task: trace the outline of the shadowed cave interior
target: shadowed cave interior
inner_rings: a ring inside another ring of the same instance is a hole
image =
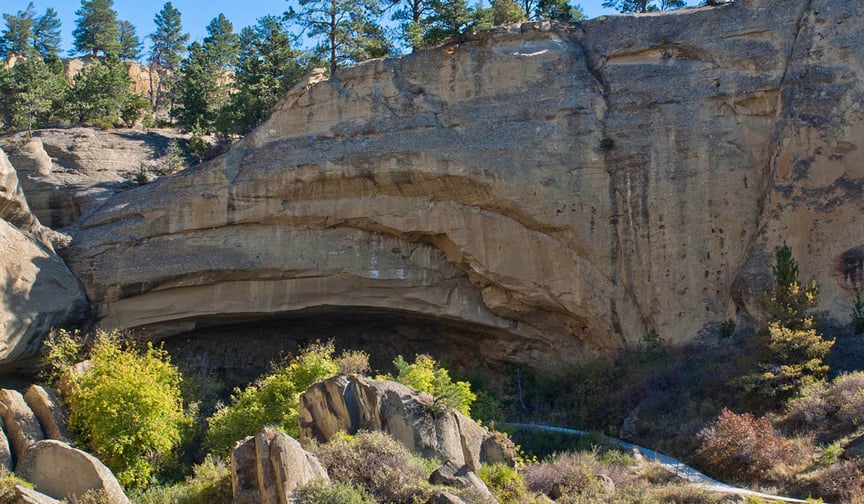
[[[162,340],[174,363],[186,374],[191,373],[223,391],[220,396],[254,381],[260,375],[271,370],[273,365],[295,354],[299,349],[317,341],[325,342],[332,339],[337,351],[362,349],[368,351],[372,373],[394,373],[392,361],[398,354],[410,361],[419,353],[429,354],[452,370],[489,375],[499,374],[507,363],[495,360],[484,360],[496,346],[515,337],[503,330],[405,311],[336,306],[322,306],[274,316],[245,315],[197,321],[198,328]]]

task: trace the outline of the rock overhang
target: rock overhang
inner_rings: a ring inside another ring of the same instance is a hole
[[[222,157],[202,167],[117,197],[79,226],[67,255],[106,322],[124,327],[159,326],[225,313],[274,314],[318,306],[393,307],[480,325],[566,350],[528,359],[538,366],[577,361],[583,353],[637,344],[652,329],[671,342],[687,341],[727,318],[748,317],[749,301],[732,293],[749,259],[790,238],[803,253],[802,272],[822,278],[825,261],[861,244],[852,231],[855,210],[841,211],[842,239],[814,254],[804,230],[790,226],[801,210],[783,214],[780,208],[813,206],[814,190],[789,203],[772,177],[786,155],[818,157],[816,142],[829,143],[828,130],[855,146],[861,120],[822,110],[826,128],[803,154],[787,140],[795,111],[812,104],[800,93],[814,86],[798,76],[834,64],[806,51],[815,43],[815,9],[846,19],[836,0],[795,1],[781,9],[768,0],[741,1],[723,7],[694,9],[664,16],[617,16],[576,25],[524,24],[398,59],[372,61],[341,72],[338,79],[292,89],[268,121]],[[860,169],[846,169],[849,180],[861,180]],[[836,303],[843,287],[827,289]]]

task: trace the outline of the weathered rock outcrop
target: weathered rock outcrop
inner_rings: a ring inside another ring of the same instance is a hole
[[[16,173],[4,152],[0,149],[0,368],[10,369],[10,364],[33,355],[41,346],[42,337],[53,327],[78,323],[89,314],[89,305],[81,285],[53,249],[53,245],[64,243],[66,237],[42,226],[37,218],[32,214]]]
[[[298,441],[283,433],[266,428],[256,436],[251,436],[240,442],[232,452],[231,459],[233,500],[234,504],[287,504],[293,501],[292,497],[295,490],[317,479],[329,481],[327,473],[315,455],[304,450]]]
[[[864,65],[862,59],[864,4],[842,0],[740,0],[731,4],[643,16],[614,16],[572,25],[532,23],[498,29],[466,41],[396,59],[371,61],[289,94],[268,121],[226,155],[202,167],[116,197],[74,230],[75,240],[66,255],[107,325],[148,328],[163,335],[228,321],[237,322],[327,306],[325,316],[346,308],[405,313],[472,327],[474,336],[441,344],[488,363],[517,362],[552,368],[590,353],[638,343],[651,329],[670,342],[688,341],[729,318],[749,316],[772,250],[784,241],[792,245],[804,278],[821,282],[821,308],[840,319],[847,319],[851,286],[862,279],[864,185]]]
[[[476,496],[476,502],[492,503],[497,502],[486,485],[473,471],[469,470],[467,466],[460,467],[451,461],[447,461],[430,475],[429,482],[435,485],[442,485],[465,489],[470,489]]]
[[[33,213],[42,223],[55,229],[67,226],[89,210],[98,206],[116,193],[136,187],[135,179],[139,169],[144,168],[151,179],[164,171],[168,145],[172,138],[179,137],[176,133],[164,131],[117,130],[108,132],[85,128],[49,129],[36,131],[33,138],[28,140],[22,132],[0,143],[17,171],[24,194]]]
[[[129,501],[116,479],[109,469],[96,458],[89,454],[71,447],[66,443],[55,440],[42,440],[30,447],[16,467],[16,475],[32,483],[39,492],[58,499],[68,499],[72,497],[79,497],[90,490],[103,490],[109,504],[128,504]]]
[[[327,442],[339,432],[354,434],[360,430],[381,431],[390,435],[411,451],[427,457],[436,457],[443,461],[450,461],[458,467],[466,466],[468,470],[476,471],[482,463],[515,463],[515,452],[511,441],[488,431],[460,413],[437,403],[427,394],[417,394],[408,387],[398,383],[355,376],[339,376],[315,384],[302,395],[299,415],[301,441]]]
[[[26,403],[22,394],[16,390],[6,389],[0,389],[0,414],[3,418],[3,425],[12,450],[12,454],[16,467],[24,455],[32,445],[44,439],[44,434],[36,416]]]

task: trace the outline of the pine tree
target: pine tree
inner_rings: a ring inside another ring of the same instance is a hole
[[[0,116],[6,129],[26,129],[29,137],[33,128],[47,125],[52,111],[58,108],[65,86],[65,79],[61,72],[56,72],[38,56],[19,63],[13,67],[0,71]]]
[[[6,23],[6,27],[0,36],[0,53],[8,55],[14,54],[28,57],[38,53],[43,58],[58,54],[60,42],[60,29],[61,23],[55,10],[49,7],[42,16],[36,16],[34,4],[30,2],[24,11],[18,11],[15,15],[9,14],[2,14]]]
[[[112,55],[85,67],[76,77],[74,83],[67,91],[65,101],[67,105],[67,113],[74,122],[83,123],[96,122],[109,125],[120,122],[121,113],[126,106],[132,94],[131,89],[131,84],[128,73],[124,65],[116,56]]]
[[[394,11],[391,17],[392,21],[403,21],[400,25],[403,40],[412,47],[413,50],[417,50],[423,47],[423,27],[426,17],[432,13],[432,9],[429,0],[397,0],[392,3],[401,6]]]
[[[809,285],[803,285],[799,278],[799,270],[797,262],[794,258],[790,247],[785,244],[775,252],[775,262],[771,267],[774,278],[774,285],[766,289],[761,300],[762,307],[765,311],[769,320],[779,322],[785,327],[800,329],[804,327],[807,316],[807,310],[815,306],[818,293],[818,288],[814,282]]]
[[[59,53],[61,38],[61,22],[56,11],[52,8],[47,8],[44,15],[37,18],[33,28],[33,45],[37,52],[44,58],[51,56],[55,56]]]
[[[232,67],[236,62],[237,55],[239,50],[239,39],[238,35],[234,33],[232,23],[221,13],[209,23],[206,29],[208,34],[203,41],[203,47],[214,68],[221,69],[227,69]]]
[[[180,11],[173,7],[172,2],[167,2],[159,13],[154,18],[156,29],[150,36],[152,43],[150,51],[151,79],[151,101],[154,111],[160,107],[166,92],[171,102],[171,109],[173,109],[174,95],[173,91],[175,76],[178,66],[186,51],[186,46],[190,35],[183,33]],[[153,82],[158,72],[158,83]]]
[[[567,22],[579,21],[585,18],[585,16],[580,5],[572,6],[565,0],[538,0],[537,8],[536,19],[548,19]]]
[[[327,54],[326,59],[329,63],[331,78],[336,76],[339,66],[357,61],[355,58],[363,54],[363,48],[368,45],[370,33],[376,33],[370,25],[380,13],[380,5],[378,0],[298,0],[301,9],[298,13],[290,9],[287,16],[295,22],[308,37],[319,41],[318,50]],[[377,37],[374,43],[381,42]]]
[[[207,27],[208,34],[201,45],[196,42],[190,45],[187,58],[181,62],[178,85],[178,97],[182,106],[174,111],[177,122],[185,131],[195,131],[205,134],[210,134],[215,126],[219,110],[226,104],[230,95],[229,78],[225,71],[236,62],[238,47],[238,37],[233,32],[233,25],[222,14],[213,19]]]
[[[100,52],[104,55],[117,55],[120,49],[119,36],[119,26],[116,12],[113,8],[113,0],[82,0],[82,6],[76,13],[77,17],[75,30],[73,31],[74,47],[72,54],[90,53],[94,56],[98,56]]]
[[[257,21],[256,26],[243,28],[240,35],[240,47],[235,75],[235,85],[237,92],[231,96],[229,104],[223,108],[217,121],[217,131],[224,133],[244,134],[250,131],[268,116],[272,107],[306,72],[306,67],[299,61],[299,53],[291,49],[290,43],[291,37],[284,20],[275,16],[265,16]]]
[[[135,27],[130,21],[119,21],[118,28],[118,39],[120,48],[118,56],[123,60],[136,60],[140,55],[142,44],[136,33]]]
[[[19,11],[15,14],[3,14],[6,26],[0,37],[0,49],[2,53],[8,56],[13,54],[21,56],[28,56],[32,54],[33,46],[33,29],[35,25],[35,11],[34,4],[31,2],[24,11]]]
[[[466,0],[430,0],[432,12],[426,19],[423,41],[425,47],[431,47],[441,43],[446,39],[462,37],[477,18],[473,9],[469,7]]]
[[[172,2],[167,2],[159,13],[154,18],[156,29],[150,36],[152,42],[151,51],[151,62],[161,68],[172,71],[176,69],[186,51],[186,45],[189,39],[189,35],[183,33],[180,11],[173,7]]]
[[[514,0],[495,0],[492,5],[492,20],[493,26],[503,25],[517,22],[525,20],[526,16],[520,5]]]
[[[209,64],[203,47],[199,42],[194,42],[189,46],[187,57],[181,62],[179,77],[177,84],[177,92],[180,105],[171,112],[178,125],[185,131],[190,131],[194,128],[199,127],[209,132],[209,128],[215,120],[210,102],[210,90],[216,85],[216,77]]]

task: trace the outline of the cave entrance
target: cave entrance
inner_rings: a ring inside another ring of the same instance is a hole
[[[473,374],[492,375],[500,373],[506,363],[490,360],[491,351],[514,336],[505,331],[474,324],[404,311],[337,306],[321,306],[277,315],[233,315],[229,318],[214,318],[196,321],[196,329],[166,338],[163,342],[174,363],[183,370],[217,386],[224,392],[247,384],[272,369],[272,365],[296,354],[299,349],[317,341],[333,340],[337,350],[365,350],[369,355],[372,372],[393,373],[392,359],[401,354],[410,361],[417,353],[425,353],[446,364],[448,368]]]

